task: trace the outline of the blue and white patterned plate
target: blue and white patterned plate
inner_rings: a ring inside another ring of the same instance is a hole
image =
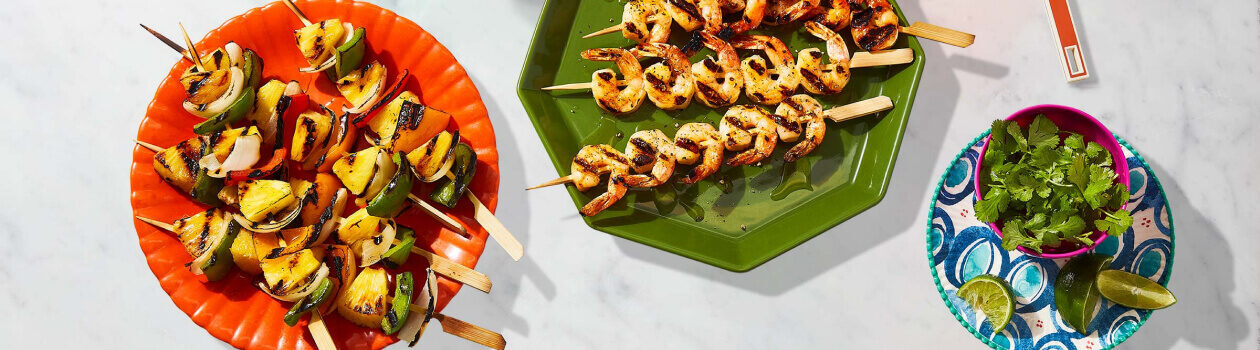
[[[971,178],[986,131],[959,154],[942,177],[930,206],[931,213],[926,234],[928,259],[938,291],[953,315],[969,332],[994,349],[1016,349],[1107,350],[1127,339],[1150,317],[1152,311],[1127,308],[1103,299],[1085,335],[1081,335],[1060,318],[1053,297],[1053,284],[1060,268],[1068,259],[1055,260],[1032,257],[1017,251],[1006,251],[1001,248],[1001,240],[989,227],[974,217],[975,189]],[[1133,227],[1120,237],[1109,237],[1092,252],[1116,257],[1109,268],[1122,270],[1145,276],[1166,286],[1171,274],[1174,246],[1173,221],[1171,211],[1159,182],[1147,164],[1127,142],[1121,140],[1130,169],[1130,207],[1134,221]],[[1016,314],[1005,328],[996,332],[981,314],[956,295],[958,288],[971,278],[983,274],[991,274],[1007,280],[1016,297]]]

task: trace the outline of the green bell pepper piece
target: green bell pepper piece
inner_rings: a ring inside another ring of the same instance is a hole
[[[329,278],[324,278],[315,290],[301,300],[295,303],[285,315],[283,319],[286,324],[290,326],[295,326],[300,319],[302,315],[314,309],[332,298],[332,284]]]
[[[411,254],[411,250],[414,245],[415,241],[414,231],[409,227],[398,225],[396,237],[398,238],[399,242],[389,249],[384,255],[383,262],[388,268],[399,268],[405,263]]]
[[[438,185],[430,195],[430,199],[449,208],[454,208],[458,203],[460,198],[467,189],[475,174],[477,160],[475,151],[468,144],[460,142],[452,151],[453,163],[450,171],[454,178],[444,178]]]
[[[245,65],[242,71],[246,73],[245,87],[249,88],[253,88],[257,87],[262,78],[263,60],[255,52],[249,49],[245,49],[244,55]]]
[[[242,119],[253,107],[256,92],[254,86],[247,86],[237,99],[227,110],[220,114],[195,125],[193,130],[196,134],[203,135],[207,135],[223,131],[231,124]]]
[[[395,276],[395,283],[396,287],[391,309],[387,311],[382,322],[382,328],[386,334],[393,334],[398,332],[406,322],[409,315],[414,284],[411,272],[403,272]]]
[[[410,169],[410,164],[404,161],[402,157],[402,153],[393,153],[393,161],[398,169],[387,186],[378,193],[376,197],[370,201],[366,208],[369,215],[385,218],[394,217],[406,202],[413,186],[414,182]]]
[[[193,186],[189,193],[190,197],[199,202],[214,207],[220,207],[225,204],[219,199],[218,194],[223,188],[225,184],[223,179],[209,176],[207,169],[199,167]]]
[[[362,26],[354,30],[350,40],[338,47],[336,53],[338,61],[334,67],[325,71],[328,78],[335,82],[361,66],[366,48],[365,30]]]

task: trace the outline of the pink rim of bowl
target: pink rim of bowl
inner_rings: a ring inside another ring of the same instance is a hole
[[[1129,185],[1129,168],[1118,140],[1102,123],[1088,114],[1075,108],[1060,105],[1044,104],[1024,108],[1004,119],[1008,121],[1014,121],[1026,128],[1038,114],[1043,114],[1048,118],[1061,130],[1074,132],[1082,135],[1085,140],[1097,143],[1111,154],[1115,171],[1118,175],[1115,183]],[[1039,253],[1024,247],[1018,247],[1019,251],[1032,256],[1051,259],[1068,258],[1083,254],[1100,244],[1107,234],[1102,231],[1095,231],[1090,237],[1094,242],[1092,246],[1072,247],[1057,247],[1043,248],[1044,253]],[[981,174],[983,158],[988,146],[990,136],[985,138],[973,175],[973,182],[977,200],[981,200]],[[1000,222],[986,224],[1001,238],[1002,233],[999,227]],[[1123,208],[1127,209],[1127,202]]]

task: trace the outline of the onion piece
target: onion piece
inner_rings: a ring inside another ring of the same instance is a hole
[[[393,243],[396,233],[395,226],[393,220],[388,220],[386,226],[382,231],[380,235],[367,239],[363,239],[352,244],[352,249],[360,252],[360,267],[365,267],[370,266],[380,261]]]
[[[323,71],[333,67],[338,63],[338,55],[332,55],[329,59],[322,63],[316,66],[299,68],[299,71],[305,73],[315,73]]]
[[[365,190],[365,195],[356,200],[356,204],[362,205],[366,205],[367,201],[373,198],[389,184],[396,172],[401,170],[393,161],[392,156],[387,151],[380,151],[376,161],[376,172],[373,178],[368,184]]]
[[[443,178],[446,177],[449,171],[453,164],[454,157],[448,155],[445,161],[439,170],[433,174],[433,176],[427,178],[423,178],[422,181],[428,183],[434,182]]]
[[[183,101],[183,108],[190,113],[205,118],[210,118],[226,111],[232,105],[242,92],[244,88],[244,73],[239,67],[229,67],[230,87],[216,100],[204,105],[199,105],[192,103],[187,100]]]
[[[343,187],[336,192],[330,205],[321,215],[320,220],[322,223],[322,227],[315,243],[315,245],[323,244],[330,235],[334,232],[337,227],[346,204],[348,195],[348,191]]]
[[[226,177],[229,171],[235,171],[248,169],[256,164],[260,159],[260,151],[262,139],[260,135],[251,135],[240,136],[236,138],[233,148],[224,161],[216,166],[217,158],[212,157],[208,161],[204,156],[200,162],[201,165],[207,169],[209,177],[222,178]]]
[[[206,265],[214,256],[221,245],[227,241],[225,233],[224,239],[221,239],[199,256],[195,258],[189,266],[191,271],[196,275],[203,275],[205,271],[201,268]],[[222,220],[221,223],[224,227],[220,227],[219,230],[226,233],[229,228],[230,222],[226,220]],[[207,219],[207,226],[212,220]]]
[[[303,287],[289,293],[279,294],[273,293],[264,281],[259,281],[257,285],[262,291],[276,299],[289,302],[296,302],[300,300],[313,292],[323,280],[327,278],[329,271],[327,264],[321,264],[321,267],[316,272],[313,279]]]
[[[239,45],[234,42],[228,42],[223,48],[227,55],[229,59],[228,61],[231,66],[239,67],[243,67],[244,63],[243,60],[244,56],[243,53],[243,49]]]

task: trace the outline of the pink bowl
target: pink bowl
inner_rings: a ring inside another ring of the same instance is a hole
[[[1082,135],[1085,140],[1097,143],[1111,154],[1114,169],[1118,176],[1116,182],[1127,186],[1129,182],[1129,168],[1121,146],[1113,134],[1100,122],[1085,112],[1067,106],[1044,104],[1025,108],[1009,116],[1004,120],[1017,122],[1021,127],[1027,127],[1038,114],[1043,114],[1061,130],[1074,132]],[[1063,245],[1056,247],[1045,247],[1042,254],[1023,247],[1017,247],[1022,252],[1032,256],[1055,259],[1072,257],[1089,251],[1102,242],[1106,235],[1104,231],[1094,231],[1090,238],[1095,242],[1092,246]],[[973,179],[977,200],[982,198],[981,176],[983,167],[983,159],[991,136],[985,138],[975,169]],[[1002,236],[1000,221],[988,224],[998,236]]]

